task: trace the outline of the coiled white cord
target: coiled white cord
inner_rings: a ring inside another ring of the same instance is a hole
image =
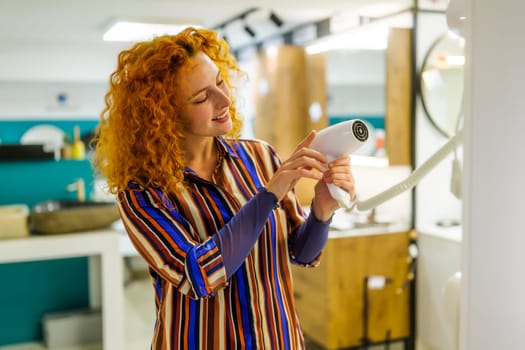
[[[356,202],[356,208],[360,211],[366,211],[376,207],[381,204],[397,196],[406,191],[411,189],[438,164],[451,152],[455,150],[462,142],[462,130],[458,130],[458,132],[427,160],[417,168],[404,180],[394,185],[382,192],[366,200]]]

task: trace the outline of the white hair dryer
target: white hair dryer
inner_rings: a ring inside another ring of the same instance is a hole
[[[351,209],[356,206],[358,210],[365,211],[374,208],[388,200],[412,188],[451,152],[455,150],[462,142],[462,131],[460,130],[451,139],[416,169],[404,180],[394,185],[382,192],[374,196],[363,201],[352,200],[349,193],[342,189],[332,184],[328,185],[330,193],[342,208]],[[310,147],[319,151],[326,155],[330,162],[338,157],[352,153],[362,146],[369,136],[369,132],[365,123],[358,119],[343,122],[333,125],[318,132]]]
[[[362,146],[367,140],[369,136],[369,131],[365,123],[358,119],[354,119],[347,121],[341,122],[326,128],[318,132],[310,147],[322,153],[327,157],[330,162],[341,156],[350,154]],[[332,197],[337,200],[338,204],[343,208],[351,208],[355,205],[349,193],[342,189],[332,184],[328,184],[328,188]]]

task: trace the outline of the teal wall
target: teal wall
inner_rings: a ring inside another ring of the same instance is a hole
[[[47,313],[89,307],[89,299],[87,257],[67,259],[7,264],[0,264],[0,345],[12,344],[42,340],[41,318]],[[77,161],[73,160],[20,161],[0,162],[0,205],[20,203],[26,204],[30,207],[41,201],[52,199],[74,199],[76,194],[65,191],[66,186],[79,177],[84,179],[86,186],[86,194],[88,198],[93,188],[93,173],[89,160]],[[40,124],[50,124],[61,128],[66,133],[73,135],[73,126],[78,125],[83,133],[93,129],[98,122],[81,120],[79,121],[25,120],[23,121],[0,121],[0,138],[3,143],[17,143],[24,132],[31,127]]]
[[[41,320],[43,315],[50,312],[85,308],[89,306],[89,301],[87,271],[87,258],[82,258],[7,264],[0,264],[0,345],[22,343],[42,340],[42,329]]]
[[[354,119],[360,119],[365,121],[369,123],[373,127],[377,129],[385,129],[385,115],[329,115],[328,120],[329,126],[343,121]]]

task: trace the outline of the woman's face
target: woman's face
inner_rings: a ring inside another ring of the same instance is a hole
[[[187,68],[181,70],[179,80],[181,84],[182,102],[181,117],[184,123],[187,138],[217,136],[227,134],[232,128],[232,122],[229,111],[229,107],[231,103],[230,94],[230,90],[226,83],[222,78],[219,70],[215,63],[205,54],[201,52],[192,58]]]

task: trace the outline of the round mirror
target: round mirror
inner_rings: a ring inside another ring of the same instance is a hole
[[[420,88],[423,106],[427,115],[436,128],[447,137],[454,135],[461,115],[461,104],[463,96],[464,83],[463,79],[464,75],[464,40],[453,34],[446,33],[446,34],[438,38],[431,47],[424,60],[420,77]]]

